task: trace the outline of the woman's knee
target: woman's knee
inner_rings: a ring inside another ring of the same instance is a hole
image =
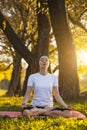
[[[23,116],[29,116],[30,115],[30,111],[25,109],[23,112]]]

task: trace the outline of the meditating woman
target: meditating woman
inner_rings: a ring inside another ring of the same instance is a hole
[[[28,79],[27,88],[24,98],[23,102],[22,103],[22,111],[24,116],[30,116],[45,115],[53,117],[60,117],[58,116],[69,117],[70,115],[70,111],[68,107],[64,101],[63,100],[59,93],[58,85],[58,81],[56,76],[48,72],[49,62],[49,58],[46,56],[41,56],[39,62],[40,71],[34,74],[31,74]],[[64,108],[58,108],[57,106],[57,108],[53,106],[53,92],[54,94],[54,95],[56,102],[62,106]],[[30,99],[30,95],[33,90],[34,90],[34,93],[32,101],[30,106],[25,105],[27,104],[27,103]]]

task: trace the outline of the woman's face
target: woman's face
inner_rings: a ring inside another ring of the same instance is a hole
[[[49,58],[46,56],[41,56],[39,62],[40,69],[41,68],[47,68],[48,70],[49,64]]]

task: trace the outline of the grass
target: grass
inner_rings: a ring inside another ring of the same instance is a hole
[[[13,118],[9,119],[10,118],[4,118],[0,117],[0,130],[87,130],[87,119],[68,119],[68,118],[66,119],[62,117],[60,118],[54,119],[50,119],[52,118],[47,117],[43,119],[36,118],[36,119],[28,117],[29,118],[21,117],[17,118]],[[0,90],[0,110],[8,110],[17,111],[21,111],[21,108],[20,108],[22,100],[23,100],[23,97],[4,97],[5,91]],[[87,102],[84,98],[84,101],[83,99],[79,99],[79,100],[72,102],[67,103],[70,105],[71,105],[77,110],[85,114],[87,113]]]

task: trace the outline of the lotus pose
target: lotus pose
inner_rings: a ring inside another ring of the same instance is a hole
[[[39,68],[40,68],[39,72],[35,73],[36,74],[31,74],[28,79],[27,88],[22,104],[22,111],[24,116],[30,116],[45,115],[53,117],[60,117],[58,116],[69,117],[70,115],[70,111],[68,107],[64,101],[63,100],[59,93],[58,85],[58,81],[56,76],[48,72],[49,62],[49,58],[46,56],[41,56],[39,60]],[[53,104],[53,92],[54,94],[54,95],[56,102],[62,106],[63,108],[54,107]],[[31,102],[31,105],[29,106],[26,105],[27,103],[30,99],[30,95],[33,90],[34,90],[33,98]]]

